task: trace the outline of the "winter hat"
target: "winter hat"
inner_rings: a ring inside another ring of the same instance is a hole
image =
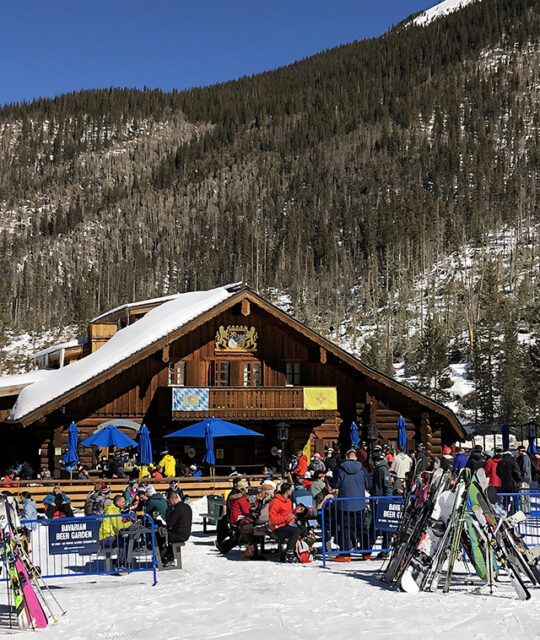
[[[447,446],[444,446],[442,451],[443,455],[447,455],[451,454],[451,448]]]
[[[106,495],[110,494],[111,490],[109,486],[104,483],[102,483],[101,488],[101,493]]]
[[[483,449],[482,450],[482,446],[478,444],[473,447],[473,451],[476,452],[481,453]]]
[[[197,469],[196,465],[192,464],[194,465],[190,465],[189,469],[192,471],[196,471]]]
[[[169,450],[167,449],[163,449],[165,450],[161,451],[160,455],[165,455],[169,454]]]
[[[304,476],[304,479],[311,479],[313,475],[312,471],[307,471]]]
[[[243,479],[241,480],[236,483],[237,488],[241,489],[248,488],[249,484],[247,480]]]
[[[523,446],[519,446],[517,450],[519,452],[526,452],[526,447],[522,445]]]
[[[321,457],[322,456],[318,453],[315,453],[313,457],[316,459],[320,459]]]
[[[266,491],[275,491],[276,489],[276,485],[272,480],[266,479],[261,484],[261,490]]]
[[[149,497],[154,495],[155,493],[156,495],[156,490],[153,485],[148,485],[148,486],[146,489],[146,495]]]

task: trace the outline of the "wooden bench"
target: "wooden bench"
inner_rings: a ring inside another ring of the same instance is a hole
[[[160,551],[158,546],[156,546],[156,557],[158,564],[158,570],[162,571],[175,569],[180,570],[183,568],[182,563],[182,548],[186,544],[183,542],[179,542],[175,543],[171,543],[172,553],[173,551],[174,564],[167,566],[163,566],[161,555]]]
[[[201,514],[203,521],[203,532],[207,534],[207,523],[209,522],[217,526],[218,521],[222,518],[225,513],[226,505],[223,496],[214,494],[207,497],[208,507],[208,512]]]

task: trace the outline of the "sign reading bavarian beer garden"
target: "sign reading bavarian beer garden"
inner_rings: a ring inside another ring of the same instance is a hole
[[[215,342],[215,352],[240,353],[251,353],[256,351],[257,347],[258,334],[255,327],[232,325],[225,327],[221,325],[216,333]]]
[[[81,518],[79,522],[64,522],[61,518],[56,520],[52,520],[48,522],[49,544],[49,554],[53,555],[58,554],[76,553],[86,555],[97,553],[98,549],[100,523],[95,520],[86,519]]]

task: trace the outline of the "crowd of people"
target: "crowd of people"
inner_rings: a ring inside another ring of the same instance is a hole
[[[441,457],[428,458],[426,448],[422,443],[409,452],[400,446],[393,450],[389,444],[375,445],[369,450],[364,441],[358,447],[348,450],[343,456],[336,445],[323,453],[314,453],[310,460],[301,450],[294,456],[287,475],[276,483],[270,475],[257,487],[250,487],[248,480],[233,471],[233,488],[227,497],[225,514],[218,523],[216,545],[218,551],[225,555],[238,545],[243,548],[242,558],[256,560],[265,560],[265,541],[271,539],[279,544],[284,562],[294,562],[311,557],[315,540],[314,529],[321,526],[321,514],[324,503],[335,496],[345,500],[335,502],[334,518],[340,521],[336,531],[331,531],[331,522],[325,525],[327,543],[339,531],[339,548],[353,548],[366,532],[359,529],[358,522],[371,523],[368,536],[374,537],[373,518],[363,517],[369,510],[367,497],[400,496],[409,490],[413,481],[425,471],[433,471],[439,468],[457,474],[465,467],[474,472],[483,467],[491,485],[498,493],[514,493],[529,490],[540,474],[538,456],[530,455],[522,445],[514,453],[497,448],[487,453],[477,444],[468,453],[458,448],[443,447]],[[123,491],[114,497],[106,480],[101,479],[87,495],[83,513],[88,516],[118,516],[104,520],[100,530],[100,540],[107,541],[117,539],[137,523],[137,514],[146,513],[158,524],[158,541],[165,564],[172,562],[171,543],[187,541],[191,533],[192,515],[186,498],[176,480],[171,480],[165,496],[138,474],[129,478]],[[74,516],[70,498],[58,485],[42,500],[46,518],[69,517]],[[147,477],[160,479],[173,476],[177,471],[176,459],[164,450],[159,464],[149,469]],[[33,469],[24,461],[19,468],[10,469],[2,479],[3,490],[16,486],[20,477],[32,478]],[[37,508],[29,491],[21,492],[21,515],[26,521],[37,518]],[[337,554],[336,561],[348,561],[347,553]],[[114,464],[109,467],[117,478],[120,471]],[[366,552],[362,559],[370,561],[371,554]],[[193,475],[198,470],[194,467],[188,471]]]
[[[441,457],[428,458],[426,448],[423,444],[407,452],[402,446],[394,450],[388,444],[375,445],[370,452],[363,441],[357,448],[348,450],[343,457],[337,447],[328,449],[325,456],[315,453],[309,463],[307,457],[301,450],[296,454],[290,473],[290,482],[284,481],[278,486],[270,479],[265,480],[256,491],[251,489],[246,479],[238,479],[226,502],[226,513],[218,524],[216,548],[225,555],[236,546],[246,546],[241,557],[256,560],[264,559],[265,538],[271,538],[287,547],[282,559],[288,562],[299,561],[298,542],[314,542],[313,525],[321,526],[321,511],[326,500],[335,497],[347,499],[334,502],[335,508],[329,514],[326,535],[328,548],[333,535],[341,548],[355,548],[360,538],[373,540],[376,534],[373,516],[367,518],[368,506],[367,497],[385,497],[402,495],[409,490],[414,480],[425,472],[441,468],[456,474],[465,466],[474,472],[483,467],[492,486],[500,493],[514,493],[529,490],[536,477],[536,458],[528,454],[524,447],[519,447],[514,454],[497,449],[489,454],[483,451],[481,445],[475,445],[470,452],[443,446]],[[350,561],[350,555],[343,553],[336,556],[336,561]],[[371,553],[364,553],[363,560],[371,560]],[[332,531],[332,516],[337,523]]]

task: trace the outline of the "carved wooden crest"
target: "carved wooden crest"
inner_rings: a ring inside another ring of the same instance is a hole
[[[216,352],[234,352],[239,353],[252,352],[256,351],[258,335],[255,327],[240,326],[235,325],[231,326],[220,326],[216,334],[215,340],[216,342],[215,348]]]

